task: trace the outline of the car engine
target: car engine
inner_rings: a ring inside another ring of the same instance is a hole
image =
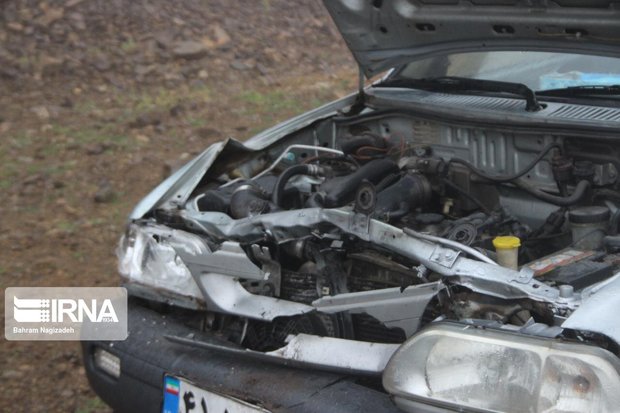
[[[615,351],[613,341],[598,332],[561,327],[589,293],[615,276],[620,260],[618,169],[618,146],[605,140],[446,124],[395,114],[334,118],[308,127],[259,151],[238,149],[241,144],[230,141],[220,146],[217,157],[185,202],[156,209],[152,217],[134,225],[147,231],[151,253],[167,251],[185,264],[199,288],[178,284],[173,303],[180,304],[179,296],[192,296],[195,304],[207,310],[204,327],[231,341],[251,350],[270,351],[284,346],[291,336],[305,334],[379,343],[400,343],[434,320],[453,320],[536,335],[588,341]],[[121,257],[121,273],[129,274],[127,261]],[[136,242],[136,236],[128,233],[123,242]]]

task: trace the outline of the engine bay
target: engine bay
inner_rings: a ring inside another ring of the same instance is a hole
[[[167,243],[188,267],[206,300],[208,328],[229,340],[252,350],[268,351],[280,348],[294,335],[307,334],[380,343],[401,343],[432,320],[452,320],[548,337],[561,337],[593,342],[602,347],[615,349],[614,341],[591,329],[575,330],[561,327],[589,294],[614,278],[620,262],[618,169],[620,144],[608,140],[445,124],[396,113],[373,114],[322,120],[259,151],[221,151],[186,203],[175,209],[158,208],[151,234],[160,247]],[[186,244],[202,245],[189,253]],[[173,232],[156,227],[162,223]]]

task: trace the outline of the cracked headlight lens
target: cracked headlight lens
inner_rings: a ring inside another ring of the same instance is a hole
[[[431,404],[440,407],[462,411],[556,413],[601,412],[615,412],[620,404],[620,361],[613,354],[600,348],[576,343],[567,343],[450,323],[441,323],[424,330],[411,338],[397,350],[384,371],[383,384],[386,390],[393,395],[397,404],[406,411],[414,411],[422,405]]]
[[[131,224],[126,233],[121,239],[117,251],[119,274],[129,282],[128,289],[135,294],[147,298],[165,302],[173,302],[193,308],[197,306],[203,301],[203,297],[189,270],[169,242],[169,229],[164,230],[153,226],[143,226]]]

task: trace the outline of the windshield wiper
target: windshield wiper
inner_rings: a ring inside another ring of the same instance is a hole
[[[518,83],[475,79],[459,77],[435,77],[433,78],[411,79],[401,78],[389,79],[376,85],[379,87],[393,87],[416,88],[427,90],[446,92],[459,92],[470,91],[491,92],[506,93],[523,97],[526,101],[526,110],[534,112],[543,108],[537,101],[536,93],[524,84]]]
[[[536,92],[539,96],[562,97],[596,96],[620,96],[620,85],[585,85],[581,86],[576,86],[561,88],[544,90]]]

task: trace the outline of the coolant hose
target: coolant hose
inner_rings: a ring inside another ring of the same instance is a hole
[[[293,176],[300,175],[305,175],[318,176],[324,174],[324,168],[316,165],[308,164],[304,164],[300,165],[295,165],[288,168],[279,176],[274,188],[272,196],[272,202],[281,208],[284,194],[284,190],[287,183]]]
[[[519,188],[533,196],[545,202],[558,206],[565,207],[575,205],[583,199],[591,185],[589,181],[585,180],[582,180],[578,182],[572,194],[566,197],[558,196],[547,193],[540,190],[522,180],[515,180],[513,183]]]

